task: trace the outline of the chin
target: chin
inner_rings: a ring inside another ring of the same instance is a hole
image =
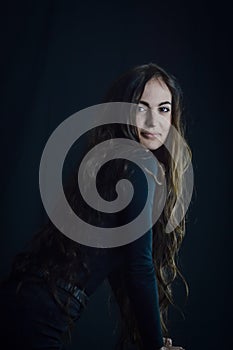
[[[151,150],[155,150],[162,146],[162,143],[161,142],[157,140],[158,141],[150,141],[140,140],[141,144],[143,145],[147,148]]]

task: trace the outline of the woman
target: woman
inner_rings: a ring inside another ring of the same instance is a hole
[[[35,236],[28,250],[16,256],[10,276],[2,283],[1,298],[2,339],[8,344],[32,348],[52,348],[61,349],[62,345],[61,335],[66,334],[80,315],[98,286],[107,278],[120,308],[121,316],[121,335],[117,344],[117,349],[127,349],[127,345],[134,344],[138,350],[167,349],[174,350],[183,348],[173,346],[171,339],[167,338],[166,318],[169,304],[173,304],[171,285],[178,274],[183,280],[188,291],[186,282],[177,267],[176,260],[185,232],[185,218],[169,233],[164,230],[171,215],[177,198],[182,198],[182,175],[188,162],[180,148],[177,139],[173,138],[173,146],[170,153],[164,145],[173,126],[184,138],[182,119],[182,102],[181,91],[175,79],[157,65],[151,64],[135,67],[118,78],[107,92],[103,102],[129,102],[136,105],[135,124],[106,124],[96,128],[89,133],[89,140],[87,151],[100,142],[105,140],[123,137],[136,141],[146,150],[150,150],[158,161],[157,165],[152,171],[151,184],[153,191],[147,194],[145,179],[140,169],[131,162],[122,158],[101,169],[96,184],[105,200],[113,200],[116,196],[113,185],[119,177],[128,177],[134,185],[135,193],[133,203],[119,214],[107,215],[89,209],[82,200],[77,183],[70,182],[67,188],[69,202],[75,212],[86,221],[104,227],[111,227],[126,223],[139,214],[143,207],[143,202],[148,196],[151,204],[147,211],[147,221],[151,222],[152,213],[158,202],[154,203],[154,198],[158,198],[160,177],[165,176],[167,182],[168,192],[163,210],[155,224],[139,238],[122,246],[111,248],[96,248],[82,245],[66,237],[49,221]]]

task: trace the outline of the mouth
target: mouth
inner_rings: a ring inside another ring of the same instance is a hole
[[[161,136],[161,133],[152,133],[144,131],[141,131],[142,138],[143,137],[151,139],[155,139]]]

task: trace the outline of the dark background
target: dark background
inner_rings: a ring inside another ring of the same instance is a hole
[[[98,103],[109,85],[119,74],[135,65],[151,62],[155,62],[177,77],[183,89],[186,112],[187,138],[192,150],[195,186],[189,212],[186,235],[180,255],[180,265],[190,287],[190,295],[186,306],[182,306],[184,287],[177,282],[175,293],[185,315],[185,321],[176,310],[171,311],[170,334],[175,344],[183,346],[187,350],[231,348],[232,300],[232,278],[230,274],[232,239],[230,204],[230,135],[232,128],[232,98],[230,74],[231,70],[230,9],[227,3],[171,2],[105,2],[49,1],[11,1],[1,9],[1,78],[3,89],[1,95],[2,156],[1,179],[1,276],[8,272],[13,255],[23,248],[45,216],[39,193],[38,174],[40,158],[47,139],[54,129],[64,120],[76,111]],[[112,350],[115,340],[112,332],[118,311],[115,307],[115,316],[109,317],[107,310],[108,283],[105,283],[97,290],[74,332],[72,349],[86,350],[95,348]]]

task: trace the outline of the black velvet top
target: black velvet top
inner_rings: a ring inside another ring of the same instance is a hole
[[[130,204],[123,210],[115,214],[106,214],[103,220],[105,227],[111,227],[115,225],[121,225],[130,221],[138,215],[144,207],[146,200],[150,201],[146,215],[146,219],[150,224],[150,229],[140,237],[133,241],[127,244],[112,248],[96,248],[84,246],[87,257],[87,264],[91,272],[86,284],[85,291],[89,296],[93,294],[103,280],[107,279],[114,292],[115,286],[119,284],[119,279],[123,277],[129,298],[132,304],[144,344],[146,350],[154,350],[163,347],[163,341],[160,320],[158,291],[157,282],[152,255],[152,241],[153,237],[152,226],[152,219],[153,201],[156,200],[155,191],[156,184],[153,178],[149,175],[150,181],[151,191],[149,192],[146,178],[141,169],[132,162],[128,162],[128,170],[126,176],[134,186],[134,195]],[[148,160],[145,161],[145,166],[156,175],[157,171],[157,161],[154,157],[154,161]],[[110,173],[105,168],[105,174],[110,184],[115,175],[114,168],[109,167]]]
[[[134,195],[129,205],[118,213],[104,213],[101,221],[104,228],[124,225],[137,217],[144,207],[147,200],[149,204],[147,208],[145,219],[149,224],[150,229],[141,236],[129,243],[111,248],[96,248],[79,244],[85,253],[86,263],[90,271],[88,279],[84,271],[77,272],[77,282],[79,279],[81,285],[85,286],[84,291],[90,297],[102,282],[107,279],[114,293],[116,288],[123,279],[126,290],[136,317],[144,345],[144,350],[155,350],[163,347],[163,342],[160,319],[157,281],[152,256],[152,241],[153,237],[152,226],[152,216],[153,204],[156,199],[156,184],[152,176],[148,177],[151,190],[149,192],[147,180],[142,170],[132,162],[128,161],[128,169],[124,175],[132,183],[134,190]],[[1,323],[0,332],[1,337],[11,349],[14,344],[21,344],[24,349],[53,347],[61,350],[60,335],[68,327],[67,320],[61,312],[51,295],[45,284],[38,284],[31,281],[24,283],[19,293],[14,292],[18,283],[13,278],[7,286],[0,288],[0,319]],[[109,200],[113,199],[114,193],[110,188],[115,188],[116,170],[111,162],[109,167],[101,167],[97,185],[101,190],[101,183],[108,181],[109,189]],[[80,305],[74,298],[70,307],[75,319],[78,319],[80,314]],[[157,169],[156,157],[153,161],[145,161],[145,166],[155,174]],[[58,290],[63,300],[68,292]]]

